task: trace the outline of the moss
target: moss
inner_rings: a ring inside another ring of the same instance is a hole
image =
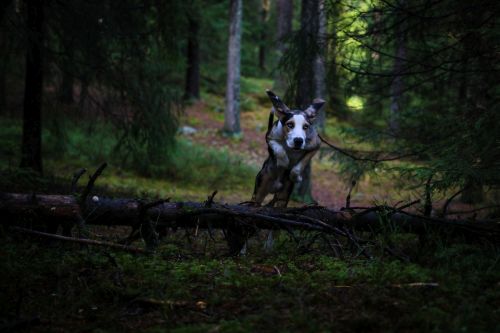
[[[51,323],[34,329],[39,331],[72,329],[111,331],[155,331],[194,332],[211,330],[223,332],[284,331],[350,331],[354,330],[427,332],[432,331],[456,331],[493,332],[497,326],[500,293],[495,286],[500,277],[496,256],[489,249],[464,245],[424,251],[418,261],[407,263],[381,257],[371,260],[349,257],[342,260],[319,253],[319,249],[303,254],[289,250],[295,246],[289,242],[272,255],[261,253],[252,244],[249,256],[241,258],[220,257],[220,233],[215,243],[203,233],[188,242],[177,232],[164,240],[156,256],[139,256],[92,247],[87,249],[69,244],[40,244],[15,236],[3,236],[0,248],[3,292],[0,299],[3,305],[20,298],[21,317],[36,313]],[[137,297],[187,303],[189,307],[142,305],[133,302]],[[439,282],[439,287],[429,288],[404,286],[407,282]],[[15,315],[14,307],[1,307],[0,316],[6,322]],[[211,243],[206,253],[200,252],[207,240]],[[196,308],[199,301],[207,307]]]

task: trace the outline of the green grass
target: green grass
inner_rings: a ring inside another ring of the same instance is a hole
[[[3,189],[16,188],[28,188],[37,189],[46,188],[49,184],[64,180],[68,186],[73,173],[83,166],[92,170],[105,160],[111,165],[99,180],[99,184],[105,184],[111,192],[115,192],[158,197],[171,197],[181,199],[197,199],[204,198],[215,189],[249,193],[253,185],[253,178],[256,172],[254,168],[246,165],[231,155],[227,150],[202,147],[192,144],[188,139],[178,138],[176,146],[169,154],[164,163],[144,165],[136,162],[132,159],[124,160],[124,152],[116,152],[117,136],[113,134],[113,129],[108,123],[94,124],[79,123],[67,120],[57,126],[47,126],[43,132],[44,167],[46,176],[41,178],[26,171],[18,170],[17,165],[19,158],[21,133],[20,122],[14,119],[2,118],[2,126],[0,130],[0,166],[3,176],[0,184]]]
[[[188,244],[179,232],[165,239],[157,254],[152,256],[139,256],[97,248],[84,248],[74,245],[54,243],[38,244],[21,235],[4,236],[0,245],[0,281],[3,291],[0,296],[1,305],[16,300],[17,307],[1,307],[0,318],[6,322],[14,321],[16,310],[22,318],[39,315],[43,323],[34,331],[88,331],[111,332],[134,331],[159,332],[163,331],[182,332],[278,332],[357,331],[386,332],[498,332],[500,293],[498,286],[500,280],[499,253],[493,250],[470,245],[438,246],[425,250],[411,263],[400,262],[388,256],[371,260],[349,257],[339,259],[332,257],[320,245],[307,253],[298,250],[293,243],[283,240],[273,254],[265,254],[260,251],[261,243],[252,243],[249,256],[238,258],[223,257],[220,236],[215,243],[203,231]],[[437,282],[439,287],[412,287],[406,284],[415,282]],[[144,304],[136,300],[145,298],[168,302],[163,305]]]

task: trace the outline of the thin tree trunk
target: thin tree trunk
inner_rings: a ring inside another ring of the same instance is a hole
[[[381,50],[382,46],[382,40],[381,31],[384,29],[383,10],[378,10],[373,13],[373,30],[372,34],[373,38],[373,50],[371,53],[371,59],[373,66],[378,73],[383,71],[382,65],[383,66],[382,58],[378,50]],[[369,113],[373,117],[381,118],[383,115],[383,97],[385,94],[385,87],[382,79],[375,77],[370,80],[370,85],[373,92],[367,97],[366,108]]]
[[[9,62],[9,55],[7,54],[2,54],[2,64],[0,64],[0,114],[6,114],[7,103],[6,98],[7,92],[6,88],[7,86],[6,82],[7,78],[7,66]],[[0,45],[4,46],[5,42],[1,40]],[[1,39],[3,36],[0,37]]]
[[[293,10],[293,1],[287,0],[276,0],[277,10],[277,42],[278,58],[285,54],[288,49],[288,44],[285,39],[290,36],[292,32]],[[280,71],[276,71],[275,84],[275,90],[283,92],[287,89],[284,76]]]
[[[327,73],[327,94],[328,98],[325,98],[332,112],[332,116],[345,120],[348,119],[348,111],[341,87],[338,66],[337,54],[338,50],[337,25],[341,16],[342,7],[339,2],[329,3],[330,9],[329,13],[330,15],[327,20],[327,33],[330,40],[327,46],[327,62],[328,66]],[[335,23],[328,26],[328,21]]]
[[[402,12],[405,5],[405,0],[400,0],[398,4],[399,8],[397,9],[396,18],[400,23],[395,26],[396,56],[394,60],[393,71],[393,80],[390,89],[391,90],[390,119],[389,127],[393,133],[397,133],[399,130],[399,123],[398,118],[402,108],[404,85],[404,74],[406,54],[406,38],[402,18],[403,13]]]
[[[3,1],[0,5],[0,46],[2,54],[1,54],[0,75],[0,114],[5,114],[6,104],[6,97],[7,93],[6,89],[7,85],[6,83],[7,69],[9,65],[10,55],[11,50],[10,47],[11,42],[8,37],[4,28],[4,19],[6,15],[7,9],[11,2],[12,1]]]
[[[27,27],[28,43],[26,53],[26,63],[25,86],[24,100],[22,148],[21,167],[30,168],[37,172],[42,173],[41,142],[41,112],[43,76],[43,44],[44,38],[43,34],[44,18],[43,12],[44,8],[44,0],[26,0],[27,19],[26,23]]]
[[[239,134],[241,130],[240,125],[240,112],[239,108],[241,56],[241,44],[242,22],[242,0],[230,0],[230,27],[229,32],[228,55],[227,75],[226,98],[225,119],[223,131],[227,134],[232,135]]]
[[[318,54],[316,56],[314,70],[315,87],[315,91],[314,98],[320,98],[326,101],[326,74],[325,63],[326,49],[325,45],[326,36],[327,20],[325,8],[325,0],[319,0],[318,17],[318,43],[320,47]],[[319,112],[316,120],[317,126],[320,132],[324,131],[326,116],[324,109]]]
[[[66,43],[65,50],[66,56],[64,61],[63,59],[62,78],[61,85],[59,91],[59,101],[65,104],[73,104],[74,100],[73,94],[74,78],[70,70],[73,66],[73,58],[74,52],[73,41],[68,41],[70,42]]]
[[[458,88],[458,100],[463,109],[463,117],[465,122],[472,128],[476,122],[477,116],[475,113],[474,107],[468,102],[469,88],[473,90],[475,88],[469,86],[469,77],[468,73],[470,53],[474,48],[474,44],[479,42],[480,37],[473,34],[471,34],[464,38],[462,53],[459,83]],[[468,204],[476,204],[484,201],[484,192],[483,187],[480,181],[469,176],[465,181],[464,189],[460,197],[460,202]],[[478,95],[476,91],[487,90],[487,86],[476,89],[475,97]],[[462,20],[467,21],[467,13],[462,13]],[[469,22],[467,23],[471,24],[473,23]]]
[[[260,33],[259,56],[259,67],[262,72],[264,72],[266,68],[266,53],[267,37],[268,33],[267,32],[267,24],[269,20],[269,13],[271,0],[262,0],[261,7],[261,29]]]
[[[187,58],[187,62],[186,83],[184,99],[199,99],[200,95],[200,57],[198,37],[199,29],[198,20],[190,15],[188,18],[188,35]]]

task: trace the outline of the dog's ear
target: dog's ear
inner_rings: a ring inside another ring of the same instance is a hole
[[[291,112],[290,111],[289,109],[280,98],[271,91],[270,90],[266,90],[266,92],[270,99],[273,105],[276,114],[279,119],[281,119]]]
[[[319,111],[325,103],[325,101],[319,98],[315,98],[317,99],[314,99],[312,104],[305,110],[304,111],[309,122],[313,122],[315,119]]]

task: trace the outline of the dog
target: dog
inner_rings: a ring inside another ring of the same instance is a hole
[[[267,93],[273,105],[269,118],[266,139],[269,155],[256,177],[254,190],[251,201],[257,205],[261,205],[268,194],[274,194],[273,199],[269,202],[268,206],[287,207],[295,183],[302,182],[302,172],[320,148],[321,141],[314,126],[314,122],[325,101],[316,98],[306,110],[290,110],[281,99],[271,91],[267,89]],[[274,114],[279,120],[274,121]]]

